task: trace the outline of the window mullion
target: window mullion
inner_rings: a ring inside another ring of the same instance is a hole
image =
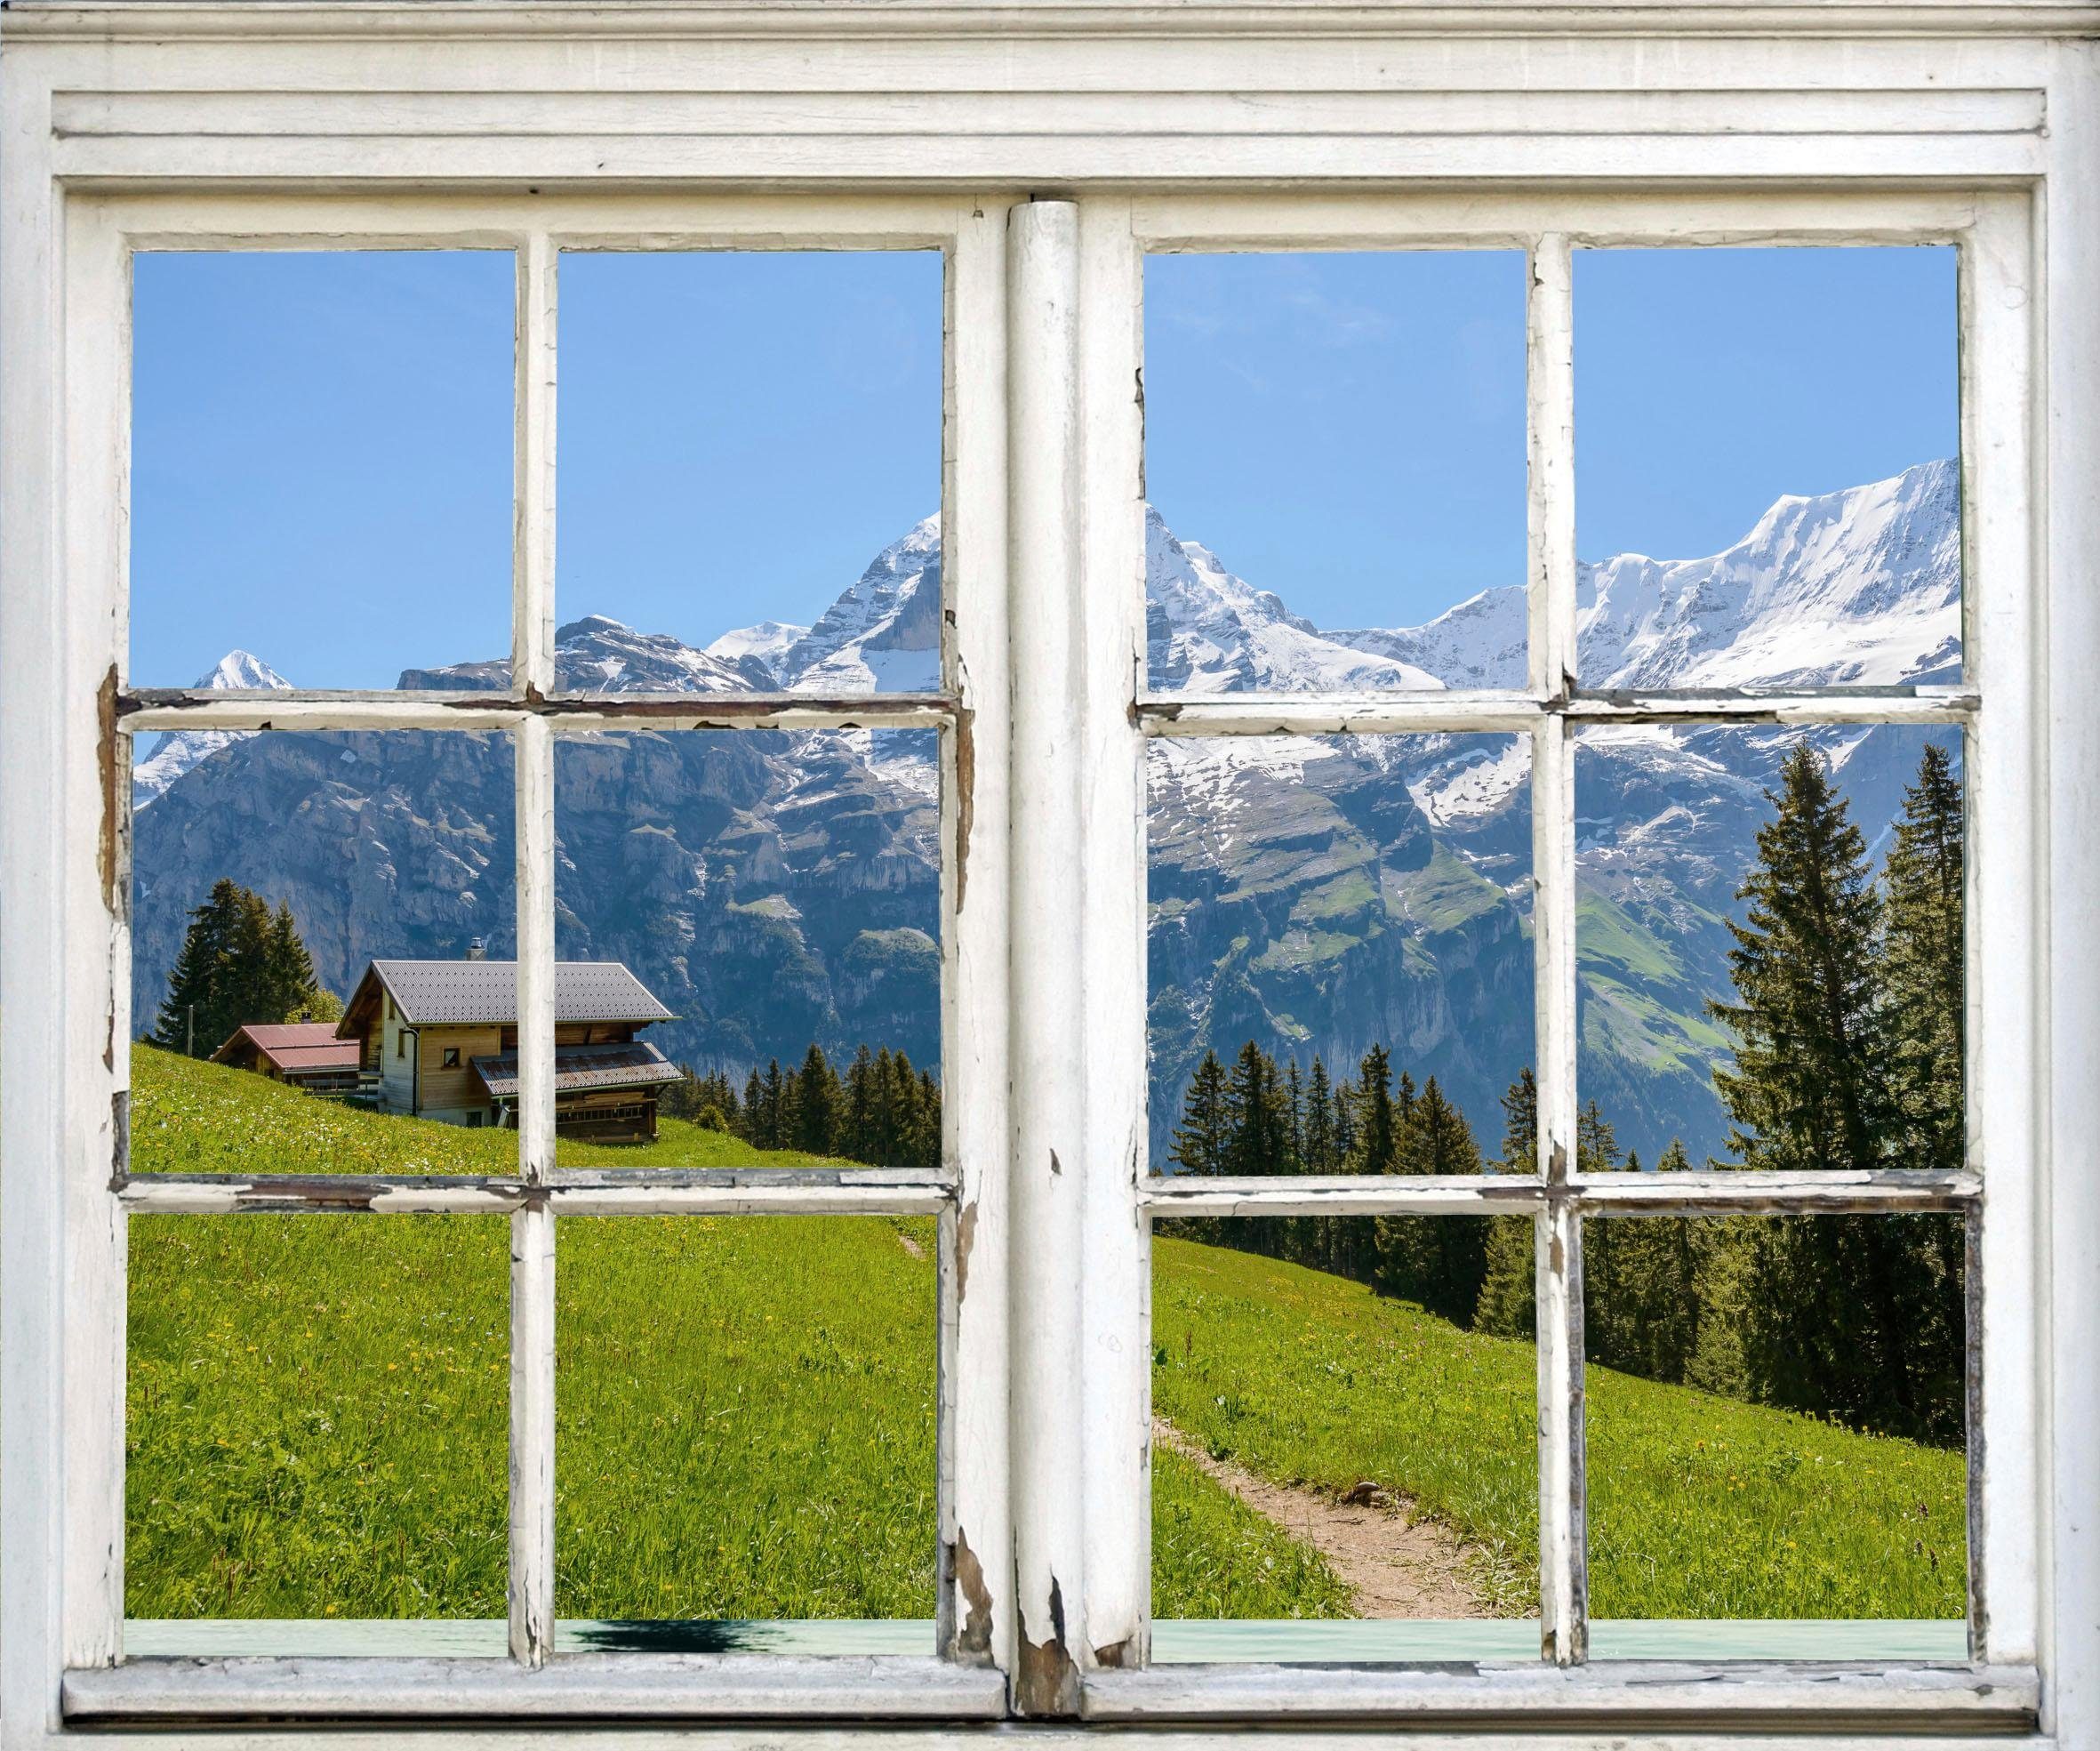
[[[1150,1330],[1150,1224],[1137,1191],[1147,1152],[1146,739],[1130,707],[1144,668],[1146,635],[1142,415],[1136,393],[1142,362],[1142,263],[1126,202],[1099,198],[1082,209],[1080,344],[1083,705],[1084,987],[1086,1051],[1084,1424],[1088,1487],[1082,1665],[1139,1666],[1149,1657],[1150,1602],[1150,1347],[1134,1337]]]
[[[510,1654],[528,1667],[544,1665],[554,1638],[555,1216],[544,1200],[532,1198],[511,1216],[511,1272],[509,1618]],[[519,249],[517,364],[513,671],[517,691],[551,693],[555,679],[553,607],[555,253],[546,234],[535,233]],[[517,1114],[520,1174],[529,1188],[546,1184],[555,1162],[554,737],[549,719],[534,715],[518,724],[515,735],[519,1095]]]
[[[1547,1203],[1535,1217],[1542,1643],[1543,1656],[1563,1665],[1583,1659],[1586,1643],[1580,1220],[1575,1200],[1564,1193],[1576,1161],[1575,819],[1572,723],[1556,711],[1532,729],[1532,787],[1539,1170],[1547,1183]],[[1575,572],[1573,430],[1572,262],[1567,237],[1549,233],[1532,246],[1527,294],[1530,590],[1530,683],[1542,704],[1565,704],[1575,675]]]
[[[1013,1324],[1011,1457],[1017,1645],[1013,1700],[1024,1715],[1078,1713],[1086,1487],[1078,1411],[1084,1399],[1081,1296],[1085,1146],[1084,878],[1079,604],[1078,210],[1070,201],[1019,203],[1008,211],[1009,590],[1012,648],[1024,658],[1013,691],[1010,1012],[1013,1120],[1009,1181]]]
[[[962,203],[946,277],[947,331],[943,430],[943,682],[958,703],[944,736],[942,833],[943,1160],[957,1193],[942,1217],[939,1634],[942,1653],[957,1661],[1012,1669],[1015,1645],[1009,1488],[1009,1318],[1006,1248],[1009,1067],[1008,786],[1011,694],[1006,581],[1006,213],[998,202]]]

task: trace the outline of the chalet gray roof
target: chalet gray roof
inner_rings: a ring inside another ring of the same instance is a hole
[[[557,1094],[596,1088],[643,1088],[678,1081],[682,1073],[652,1044],[643,1041],[557,1047],[556,1056],[556,1087]],[[512,1098],[520,1091],[517,1052],[471,1057],[469,1063],[493,1098]]]
[[[516,961],[462,959],[441,960],[373,960],[365,978],[379,980],[409,1024],[512,1024],[517,1019]],[[556,1018],[558,1023],[615,1022],[643,1023],[671,1019],[671,1014],[621,961],[573,961],[556,964]]]

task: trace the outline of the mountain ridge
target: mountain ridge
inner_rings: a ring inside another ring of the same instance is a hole
[[[1254,1037],[1280,1056],[1320,1053],[1338,1076],[1376,1039],[1418,1077],[1437,1072],[1490,1143],[1500,1090],[1530,1056],[1528,748],[1521,737],[1415,736],[1183,742],[1151,749],[1152,1147],[1161,1161],[1194,1057]],[[932,735],[863,732],[672,738],[641,731],[562,752],[563,951],[614,953],[669,990],[685,1016],[666,1049],[729,1067],[882,1027],[931,1050],[938,911]],[[1959,470],[1944,461],[1834,494],[1780,500],[1719,554],[1670,562],[1629,553],[1582,567],[1579,663],[1597,686],[1894,685],[1959,672]],[[1726,920],[1785,734],[1762,729],[1585,733],[1577,766],[1583,1084],[1609,1101],[1647,1160],[1674,1133],[1704,1153],[1720,1140],[1710,1067],[1727,1042],[1703,1016],[1703,996],[1725,988]],[[493,746],[469,776],[433,749],[396,760],[375,738],[274,737],[263,750],[234,737],[158,750],[135,771],[139,866],[185,887],[236,863],[317,924],[325,976],[390,930],[437,952],[477,934],[500,940],[508,782],[494,783]],[[1416,628],[1323,630],[1147,510],[1148,657],[1152,685],[1198,692],[1522,686],[1526,605],[1520,583],[1479,592]],[[809,628],[768,621],[723,634],[704,649],[588,614],[557,631],[560,684],[609,691],[852,693],[933,687],[939,666],[941,525],[929,517],[891,542]],[[1818,732],[1871,828],[1889,818],[1905,772],[1895,732]],[[160,881],[143,883],[133,1008],[142,1028],[179,936],[179,913]],[[252,819],[259,801],[312,827],[316,843],[236,842],[203,805]],[[502,687],[509,667],[501,657],[404,671],[404,687]],[[277,759],[295,739],[335,751]]]

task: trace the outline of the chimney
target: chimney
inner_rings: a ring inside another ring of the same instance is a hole
[[[465,953],[465,959],[469,961],[480,961],[485,960],[486,951],[485,939],[477,937],[470,940]]]

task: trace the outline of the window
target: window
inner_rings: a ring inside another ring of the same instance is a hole
[[[942,19],[871,44],[858,20],[552,20],[435,12],[338,41],[298,12],[8,12],[16,155],[4,317],[4,1077],[10,1716],[69,1736],[564,1723],[1062,1721],[1102,1739],[1162,1724],[1675,1734],[2088,1738],[2088,1641],[2092,1218],[2088,767],[2093,461],[2091,52],[2034,0],[1984,20],[1823,20],[1825,36],[1556,17],[1550,52],[1458,20],[1371,20],[1153,21]],[[285,1080],[204,1061],[217,995],[169,996],[193,929],[268,945],[285,987],[240,996]],[[1839,895],[1806,932],[1790,870]]]

